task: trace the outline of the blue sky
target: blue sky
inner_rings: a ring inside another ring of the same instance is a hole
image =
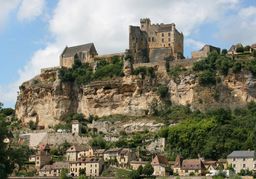
[[[151,18],[151,23],[176,23],[176,27],[185,34],[185,56],[190,57],[191,51],[200,49],[205,44],[210,44],[224,48],[229,48],[232,44],[240,42],[245,45],[249,44],[256,43],[256,0],[176,0],[107,0],[71,0],[0,0],[0,37],[1,41],[0,46],[1,51],[0,64],[0,101],[9,107],[14,107],[17,95],[18,87],[21,83],[32,78],[39,73],[41,68],[53,66],[57,66],[59,61],[58,56],[63,48],[67,45],[70,46],[83,43],[94,42],[98,51],[100,54],[124,51],[128,46],[128,25],[139,25],[139,19],[145,17]]]

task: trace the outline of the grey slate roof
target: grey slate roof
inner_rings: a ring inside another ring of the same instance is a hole
[[[233,151],[232,153],[227,156],[227,158],[249,158],[254,157],[255,152],[253,151]]]
[[[83,51],[89,52],[94,45],[93,43],[87,43],[89,44],[85,44],[71,47],[66,47],[62,54],[62,57],[71,57],[76,56],[74,55],[80,52],[85,52]]]

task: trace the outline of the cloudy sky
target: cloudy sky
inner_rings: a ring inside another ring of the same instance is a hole
[[[90,42],[94,42],[99,54],[118,52],[124,51],[128,46],[128,25],[139,25],[139,19],[145,17],[149,17],[153,23],[176,23],[177,28],[185,34],[185,56],[189,58],[191,51],[200,49],[205,44],[210,44],[224,48],[229,48],[231,44],[241,42],[246,45],[256,43],[256,0],[92,0],[0,0],[0,101],[4,103],[6,107],[14,107],[17,96],[18,86],[23,82],[30,79],[40,72],[40,68],[57,66],[59,61],[58,56],[66,45],[70,46]]]

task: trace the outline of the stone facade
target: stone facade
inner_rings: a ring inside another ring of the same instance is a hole
[[[183,42],[184,38],[182,33],[177,30],[174,23],[170,24],[151,24],[151,20],[147,18],[140,20],[140,27],[136,26],[130,26],[129,33],[129,48],[131,51],[134,58],[134,63],[144,63],[148,61],[152,62],[153,61],[164,60],[164,58],[171,56],[178,58],[183,57]],[[161,53],[161,57],[160,58],[156,55],[160,49]]]
[[[60,66],[62,67],[71,68],[73,65],[75,60],[78,59],[83,63],[91,63],[94,61],[94,57],[98,54],[95,47],[93,43],[90,43],[86,44],[77,46],[69,47],[65,47],[65,48],[60,56]]]
[[[208,56],[208,54],[214,51],[216,51],[219,55],[220,53],[220,48],[209,45],[205,45],[203,48],[198,51],[196,51],[192,52],[192,59],[195,59],[204,58]]]

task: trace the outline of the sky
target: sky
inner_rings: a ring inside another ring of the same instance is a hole
[[[19,89],[21,84],[39,74],[41,68],[59,66],[59,56],[61,52],[66,46],[70,46],[93,42],[99,54],[103,54],[121,52],[128,48],[128,29],[129,25],[139,25],[140,18],[150,18],[152,23],[175,23],[177,29],[184,34],[185,57],[191,57],[191,51],[199,50],[205,44],[209,44],[223,48],[229,48],[232,44],[241,43],[245,45],[256,43],[256,0],[92,0],[0,0],[0,102],[4,103],[4,107],[14,107]]]

